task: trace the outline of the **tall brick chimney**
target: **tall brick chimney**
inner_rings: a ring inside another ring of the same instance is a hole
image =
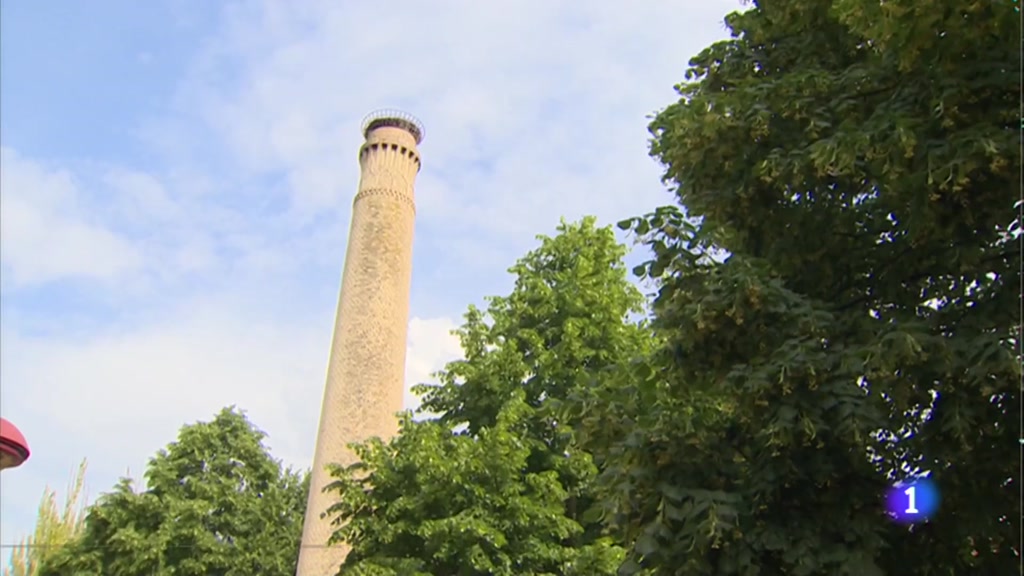
[[[334,527],[322,515],[337,497],[322,490],[332,480],[324,468],[329,464],[349,465],[357,460],[346,445],[373,437],[388,439],[398,431],[396,413],[402,410],[410,293],[415,210],[414,181],[421,165],[417,146],[423,139],[423,129],[418,121],[403,112],[386,111],[370,114],[363,125],[365,141],[359,152],[361,178],[353,206],[349,237],[311,476],[311,483],[296,576],[334,576],[349,550],[345,545],[326,546]]]

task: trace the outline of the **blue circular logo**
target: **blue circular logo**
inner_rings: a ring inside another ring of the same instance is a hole
[[[899,483],[889,489],[886,498],[886,508],[889,514],[902,523],[913,523],[925,521],[937,511],[940,499],[938,489],[934,482],[926,478]]]

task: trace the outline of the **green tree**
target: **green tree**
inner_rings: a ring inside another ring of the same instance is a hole
[[[713,45],[693,59],[679,99],[652,121],[653,155],[660,160],[680,205],[623,223],[647,242],[653,259],[638,272],[659,280],[654,327],[666,344],[645,368],[621,371],[618,383],[590,391],[580,409],[587,411],[586,444],[599,460],[608,521],[632,547],[625,574],[646,567],[659,574],[923,575],[928,574],[1012,574],[1020,569],[1019,469],[1020,371],[1020,179],[1020,77],[1019,16],[1009,3],[956,0],[777,0],[727,17],[733,38]],[[933,520],[908,528],[891,521],[883,507],[883,492],[894,481],[926,470],[942,490],[942,506]]]
[[[573,445],[573,420],[562,417],[564,400],[578,387],[587,384],[610,367],[642,353],[650,344],[650,332],[631,318],[642,310],[642,296],[630,282],[622,260],[626,249],[616,242],[612,228],[597,228],[592,217],[577,224],[560,224],[556,237],[540,237],[541,244],[509,270],[517,277],[510,296],[490,298],[487,313],[471,306],[458,333],[466,358],[448,364],[437,376],[440,383],[417,388],[424,396],[422,410],[440,416],[429,422],[404,421],[401,433],[389,443],[372,442],[357,449],[363,463],[342,473],[334,487],[342,496],[331,512],[346,524],[334,535],[354,547],[344,566],[357,574],[614,574],[623,552],[609,541],[596,518],[585,517],[593,502],[589,489],[596,472],[590,456]]]
[[[570,496],[555,471],[532,472],[529,459],[538,446],[523,425],[530,410],[519,391],[506,400],[493,425],[481,429],[476,435],[453,434],[451,429],[436,421],[414,422],[407,414],[400,434],[388,444],[375,440],[356,448],[362,463],[351,468],[332,487],[342,493],[342,501],[331,509],[332,514],[341,512],[348,522],[337,534],[355,547],[346,560],[344,574],[423,576],[435,574],[496,575],[561,574],[613,574],[623,552],[604,540],[575,543],[584,528],[565,513],[565,502]]]
[[[56,491],[47,486],[40,504],[34,532],[23,540],[12,550],[9,565],[3,572],[4,576],[38,576],[40,567],[62,548],[75,540],[81,533],[84,519],[82,494],[87,463],[83,460],[69,485],[63,508],[58,506]]]
[[[309,480],[274,461],[261,441],[265,435],[253,427],[242,413],[227,407],[212,420],[182,427],[178,439],[151,459],[146,469],[147,489],[137,493],[127,477],[89,508],[81,537],[44,565],[39,576],[140,576],[209,576],[294,575]]]

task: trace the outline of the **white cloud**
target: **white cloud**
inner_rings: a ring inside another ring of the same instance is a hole
[[[463,353],[458,337],[451,332],[458,326],[449,318],[445,317],[429,319],[414,318],[410,322],[409,327],[405,382],[406,388],[404,403],[406,409],[414,410],[419,406],[420,400],[418,396],[412,393],[412,386],[423,383],[436,383],[432,374],[444,367],[446,363],[461,358]]]
[[[0,152],[0,260],[7,274],[5,279],[15,286],[22,287],[68,278],[86,278],[110,281],[138,269],[143,265],[142,256],[127,239],[94,222],[95,208],[84,202],[78,184],[67,171],[51,170],[18,155],[14,150],[5,147]]]
[[[606,1],[579,3],[541,0],[499,4],[446,0],[426,4],[305,2],[301,11],[278,1],[241,4],[226,12],[229,23],[182,87],[180,106],[198,109],[240,165],[251,171],[284,172],[291,183],[292,210],[305,214],[344,205],[357,176],[354,158],[361,115],[381,105],[403,106],[426,121],[428,133],[423,149],[425,173],[432,173],[444,190],[425,174],[418,191],[423,218],[457,227],[520,235],[536,232],[538,213],[575,216],[584,211],[614,216],[637,206],[645,208],[663,200],[657,170],[645,156],[645,115],[672,101],[671,86],[681,79],[687,57],[722,36],[724,12],[740,6],[738,1],[681,4],[662,0],[635,5]],[[449,200],[439,206],[435,193]],[[225,74],[236,80],[225,85]]]
[[[132,221],[150,223],[166,223],[182,218],[183,214],[180,206],[170,199],[164,185],[150,174],[118,168],[108,171],[104,178],[112,193],[119,201],[115,207],[121,218]]]

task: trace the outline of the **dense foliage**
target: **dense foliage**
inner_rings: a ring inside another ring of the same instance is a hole
[[[596,520],[584,517],[594,501],[589,489],[596,471],[591,458],[573,444],[573,421],[559,418],[559,406],[574,390],[608,368],[643,353],[651,338],[644,328],[629,318],[641,310],[642,295],[629,283],[622,259],[626,250],[616,242],[611,228],[597,228],[589,217],[578,224],[562,224],[554,238],[541,237],[541,245],[509,269],[517,278],[510,296],[490,298],[487,314],[471,306],[459,334],[465,355],[438,374],[439,384],[420,387],[425,411],[440,416],[420,423],[406,418],[400,435],[389,443],[371,442],[358,449],[364,463],[342,472],[334,487],[342,496],[332,512],[346,523],[335,535],[354,546],[345,563],[346,574],[452,574],[475,575],[572,574],[587,575],[614,574],[624,554],[603,535]]]
[[[618,382],[585,395],[586,443],[601,466],[606,520],[632,549],[623,573],[836,575],[1012,574],[1020,569],[1020,236],[1020,77],[1019,17],[1008,3],[959,0],[792,0],[759,3],[728,18],[732,39],[715,44],[693,59],[681,97],[652,121],[653,155],[663,162],[679,204],[624,223],[652,249],[652,260],[639,271],[661,283],[654,303],[655,329],[666,345],[645,366],[621,371]],[[889,520],[881,496],[891,481],[926,471],[939,484],[943,500],[937,516],[910,529]]]
[[[126,478],[89,508],[82,535],[41,568],[39,576],[212,576],[294,576],[309,478],[284,469],[270,456],[262,443],[263,433],[255,429],[240,412],[226,408],[211,421],[182,427],[177,441],[151,459],[146,471],[147,489],[137,493]]]

